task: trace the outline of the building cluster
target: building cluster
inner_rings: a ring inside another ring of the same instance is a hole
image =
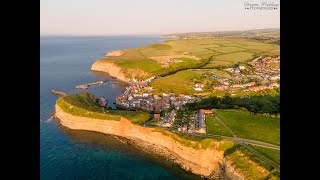
[[[194,90],[199,91],[203,91],[204,86],[205,85],[201,83],[198,83],[194,84]]]
[[[161,95],[154,94],[147,92],[139,93],[140,90],[150,90],[151,87],[147,84],[153,79],[149,79],[145,81],[137,81],[128,86],[122,95],[116,97],[116,105],[118,108],[133,109],[131,110],[140,109],[145,110],[149,112],[158,113],[165,109],[171,109],[182,110],[184,104],[194,102],[201,99],[188,95],[180,94],[176,96],[172,93],[164,93]]]
[[[220,84],[212,86],[215,91],[227,91],[234,92],[239,91],[248,92],[252,91],[255,92],[264,90],[268,89],[272,89],[276,87],[280,87],[278,82],[280,79],[280,69],[271,64],[280,63],[280,57],[275,58],[267,57],[265,58],[259,57],[247,63],[249,64],[246,66],[243,65],[231,68],[224,68],[225,71],[229,72],[230,77],[222,77],[215,75],[211,75],[210,77],[220,82]]]
[[[172,111],[165,113],[165,114],[162,121],[158,124],[160,124],[160,126],[165,127],[172,127],[173,124],[175,120],[176,114],[175,110],[173,109]]]
[[[198,133],[206,133],[206,121],[205,119],[207,114],[212,114],[213,112],[212,110],[208,110],[200,109],[198,113],[198,117],[197,130]]]
[[[178,129],[179,132],[196,133],[200,133],[205,134],[206,132],[206,115],[211,114],[214,112],[211,110],[200,109],[199,111],[195,112],[189,116],[182,118],[188,118],[189,119],[188,123],[183,123],[185,122],[187,122],[182,119],[182,122]]]

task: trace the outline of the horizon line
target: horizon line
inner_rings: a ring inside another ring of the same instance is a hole
[[[225,30],[207,31],[190,31],[174,33],[141,33],[123,34],[54,34],[40,33],[40,36],[128,36],[151,35],[168,35],[177,34],[194,33],[201,33],[216,32],[220,32],[237,31],[251,31],[256,30],[273,29],[279,29],[280,31],[280,27],[272,27],[268,28],[261,28],[255,29],[237,30]]]

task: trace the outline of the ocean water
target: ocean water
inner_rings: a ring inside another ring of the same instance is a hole
[[[101,58],[108,51],[142,46],[163,41],[157,36],[108,36],[104,37],[40,37],[40,121],[40,179],[113,179],[111,180],[123,179],[200,179],[200,177],[187,172],[171,162],[145,152],[127,143],[125,139],[93,132],[71,130],[62,126],[54,119],[52,119],[50,114],[54,111],[55,102],[58,97],[49,93],[50,89],[55,89],[70,93],[75,93],[84,91],[91,92],[97,95],[107,97],[110,101],[109,105],[113,105],[116,96],[122,93],[125,88],[125,84],[114,79],[104,73],[97,73],[90,71],[91,64],[97,59]],[[93,86],[86,90],[76,90],[74,86],[85,83],[93,82],[99,80],[106,80],[109,82],[97,86]]]

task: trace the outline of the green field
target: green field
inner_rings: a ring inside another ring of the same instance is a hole
[[[237,136],[242,138],[256,140],[273,144],[280,145],[280,119],[278,118],[265,117],[252,114],[252,113],[235,110],[216,110],[215,113]]]
[[[194,70],[186,70],[180,71],[174,74],[163,77],[152,81],[150,85],[154,88],[154,93],[171,92],[175,94],[187,94],[191,95],[198,94],[204,94],[211,93],[212,91],[212,86],[219,83],[215,80],[210,78],[205,77],[204,74],[208,73],[212,70],[192,69]],[[196,91],[193,89],[195,83],[201,83],[205,85],[205,86],[202,92]],[[211,73],[224,73],[219,71],[215,70],[215,71]]]
[[[205,65],[204,62],[209,61],[205,68],[212,68],[220,66],[230,66],[238,62],[243,62],[251,59],[255,56],[263,55],[266,56],[275,56],[280,54],[279,45],[273,44],[267,44],[253,40],[237,38],[217,38],[215,39],[199,39],[177,40],[168,40],[161,43],[153,44],[138,48],[126,49],[123,55],[115,57],[110,57],[101,59],[101,62],[106,61],[115,63],[119,67],[123,68],[125,73],[127,73],[127,77],[134,77],[143,79],[149,77],[181,69],[199,67]],[[149,58],[151,57],[177,55],[181,55],[187,53],[191,56],[195,56],[201,58],[201,60],[194,60],[186,58],[181,62],[176,63],[172,63],[167,67],[162,67],[160,63]],[[146,73],[141,73],[142,71]]]
[[[76,116],[88,117],[91,118],[107,120],[114,120],[119,121],[121,117],[123,117],[129,120],[133,123],[138,124],[142,124],[151,117],[150,116],[149,114],[145,112],[136,111],[114,110],[108,110],[99,106],[98,104],[93,102],[90,98],[89,93],[78,93],[80,94],[67,95],[69,96],[61,97],[59,98],[56,103],[66,112]]]
[[[225,153],[226,157],[231,160],[233,165],[235,168],[237,172],[241,172],[241,174],[245,176],[246,179],[280,179],[280,172],[264,162],[243,147],[239,145],[234,145],[234,146],[226,150]]]
[[[228,136],[232,136],[228,130],[218,121],[212,116],[208,115],[207,114],[206,118],[207,134],[210,135],[215,135]]]
[[[172,75],[157,79],[153,81],[152,80],[151,86],[155,88],[155,91],[162,92],[171,92],[177,94],[183,93],[184,94],[188,94],[192,95],[198,92],[193,89],[193,87],[195,83],[196,82],[202,78],[201,74],[195,71],[191,70],[183,70],[185,71],[180,71]]]
[[[174,140],[187,147],[189,147],[197,149],[204,149],[212,147],[211,145],[210,147],[211,142],[215,141],[214,139],[210,138],[206,138],[195,136],[190,136],[192,135],[174,133],[164,129],[158,128],[154,128],[154,130],[152,131],[158,132],[173,139]],[[220,142],[225,142],[223,141],[222,141]]]
[[[232,53],[229,53],[218,55],[213,58],[208,65],[204,66],[206,67],[210,67],[225,66],[230,66],[238,62],[242,62],[250,60],[254,58],[254,54],[249,52],[236,52]]]
[[[279,166],[280,164],[280,150],[267,148],[262,147],[258,146],[251,145],[249,146],[253,148],[251,149],[253,149],[259,154],[265,157],[273,162]]]

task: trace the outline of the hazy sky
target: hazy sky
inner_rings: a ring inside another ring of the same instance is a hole
[[[161,34],[185,32],[219,31],[224,30],[242,30],[266,28],[280,28],[280,10],[245,10],[244,5],[245,2],[260,2],[263,0],[41,0],[40,19],[40,31],[42,35],[106,35],[129,34]],[[279,3],[279,0],[270,0],[267,2],[272,2]]]

